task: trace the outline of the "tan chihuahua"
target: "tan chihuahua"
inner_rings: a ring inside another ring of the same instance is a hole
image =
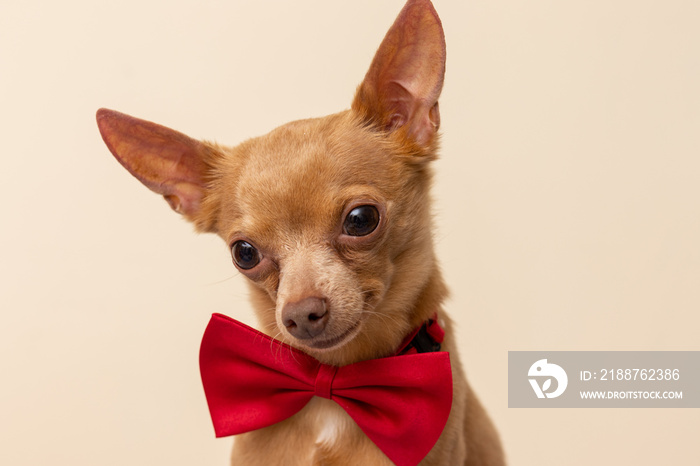
[[[341,366],[394,354],[405,337],[437,313],[446,333],[441,350],[451,352],[454,393],[451,413],[441,437],[420,465],[505,465],[499,438],[489,418],[468,385],[458,357],[450,319],[442,306],[448,293],[434,254],[429,190],[432,178],[430,162],[437,157],[439,117],[438,103],[445,72],[445,43],[441,22],[429,0],[409,0],[381,44],[349,110],[325,117],[292,122],[232,148],[195,140],[162,126],[102,108],[96,116],[104,142],[122,165],[151,190],[163,195],[172,208],[193,222],[199,232],[215,232],[230,246],[234,263],[250,284],[252,300],[264,332],[330,365]],[[315,398],[300,412],[279,424],[237,436],[232,456],[233,465],[392,465],[339,406],[327,399]]]

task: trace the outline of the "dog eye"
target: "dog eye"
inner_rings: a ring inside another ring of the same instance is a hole
[[[380,217],[377,208],[371,205],[363,205],[355,208],[350,211],[344,221],[343,228],[344,233],[350,236],[366,236],[373,232],[378,226]]]
[[[259,263],[261,258],[257,249],[249,243],[240,239],[234,243],[232,247],[232,254],[234,262],[240,269],[247,270],[251,269]]]

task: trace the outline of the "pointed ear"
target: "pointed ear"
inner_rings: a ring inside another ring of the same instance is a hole
[[[162,195],[173,209],[194,221],[206,192],[206,180],[208,171],[207,156],[209,149],[205,144],[176,131],[154,123],[136,118],[109,109],[98,109],[97,114],[97,122],[102,138],[113,155],[128,171],[152,191]]]
[[[381,44],[365,77],[356,94],[352,107],[364,119],[389,131],[404,128],[408,137],[425,148],[429,148],[434,140],[440,122],[438,100],[444,80],[446,52],[443,29],[438,15],[429,0],[408,0]]]

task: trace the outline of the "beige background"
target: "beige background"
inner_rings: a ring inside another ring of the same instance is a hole
[[[0,232],[0,465],[224,465],[231,439],[214,440],[198,376],[198,341],[211,312],[222,312],[253,324],[242,279],[233,268],[225,245],[214,237],[193,235],[190,227],[120,167],[101,142],[94,121],[94,111],[102,105],[165,124],[194,136],[233,144],[292,119],[323,115],[347,108],[375,50],[404,1],[125,1],[3,1],[0,5],[0,134],[2,221]],[[507,350],[697,350],[700,301],[700,3],[695,0],[435,1],[448,38],[448,74],[441,102],[444,142],[437,168],[436,198],[439,254],[454,295],[448,307],[460,326],[461,350],[470,378],[500,429],[512,465],[699,465],[700,410],[516,410],[507,408]]]

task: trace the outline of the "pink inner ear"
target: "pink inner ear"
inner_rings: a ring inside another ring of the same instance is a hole
[[[173,209],[183,214],[191,216],[197,212],[205,191],[205,177],[207,166],[203,159],[205,148],[203,144],[181,133],[157,124],[135,118],[109,109],[100,109],[97,113],[97,123],[104,141],[111,152],[126,169],[150,189],[164,196]]]
[[[373,113],[370,117],[381,121],[390,130],[407,125],[408,133],[418,144],[429,145],[439,126],[439,114],[437,103],[443,84],[446,53],[444,35],[439,17],[429,0],[409,0],[386,35],[375,56],[353,104],[354,109],[366,108]]]

